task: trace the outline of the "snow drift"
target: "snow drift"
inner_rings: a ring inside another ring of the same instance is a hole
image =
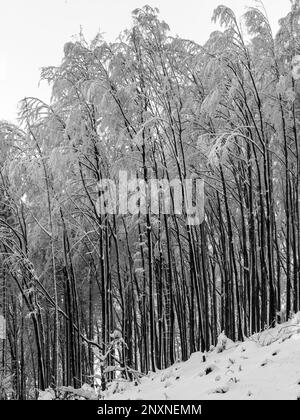
[[[254,335],[244,342],[234,343],[221,333],[216,347],[206,354],[199,352],[192,354],[189,360],[185,362],[178,362],[169,368],[155,373],[151,372],[141,379],[140,383],[130,383],[121,379],[113,381],[103,396],[107,399],[143,399],[147,400],[162,399],[179,400],[238,399],[253,400],[257,399],[276,400],[280,399],[291,400],[300,399],[300,312],[289,321]]]

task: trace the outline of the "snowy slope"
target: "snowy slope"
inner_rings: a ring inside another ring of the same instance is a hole
[[[120,382],[114,382],[105,395],[105,399],[143,399],[147,400],[174,399],[189,400],[198,399],[202,400],[215,399],[266,399],[270,400],[283,399],[295,400],[300,397],[300,311],[289,322],[255,335],[243,343],[234,343],[221,334],[217,347],[206,354],[206,361],[203,363],[203,353],[199,352],[192,354],[189,360],[185,362],[179,362],[167,369],[154,373],[150,373],[142,379],[140,384],[136,386],[132,383]],[[224,343],[225,350],[221,350]]]

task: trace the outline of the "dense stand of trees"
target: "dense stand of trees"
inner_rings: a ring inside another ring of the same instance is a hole
[[[169,366],[178,358],[186,360],[193,351],[210,349],[221,331],[236,341],[290,316],[300,305],[299,141],[300,119],[300,4],[294,0],[290,13],[280,21],[280,30],[274,37],[262,6],[248,10],[241,27],[231,9],[223,6],[216,8],[213,18],[224,26],[224,31],[215,31],[204,46],[168,35],[168,26],[159,20],[158,11],[147,6],[133,12],[133,26],[114,43],[106,43],[99,35],[89,45],[81,34],[77,41],[65,44],[62,65],[43,69],[41,77],[54,87],[51,106],[35,98],[26,98],[21,102],[19,127],[2,121],[0,129],[0,271],[1,309],[6,321],[6,340],[0,340],[0,389],[2,397],[35,398],[35,389],[68,385],[78,388],[84,383],[92,383],[96,372],[103,389],[115,376],[118,369],[125,380],[137,379],[139,374]],[[188,225],[188,214],[151,214],[100,214],[97,207],[100,192],[96,185],[104,178],[117,179],[120,169],[145,180],[199,178],[205,180],[205,217],[201,225]]]

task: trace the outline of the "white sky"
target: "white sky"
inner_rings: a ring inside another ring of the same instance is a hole
[[[199,43],[204,43],[213,30],[218,29],[211,21],[212,12],[218,4],[224,4],[230,7],[240,16],[245,10],[245,5],[254,5],[254,0],[81,0],[0,0],[0,119],[15,121],[17,112],[17,102],[26,96],[36,96],[47,101],[50,96],[50,88],[44,83],[38,88],[41,67],[49,65],[58,65],[62,58],[63,45],[79,32],[80,24],[87,39],[92,39],[99,30],[105,33],[106,40],[113,40],[118,36],[119,32],[131,25],[131,11],[146,4],[160,8],[160,17],[169,24],[172,34],[191,39]],[[278,19],[286,15],[290,8],[290,0],[264,0],[264,4],[267,10],[272,27],[276,31]]]

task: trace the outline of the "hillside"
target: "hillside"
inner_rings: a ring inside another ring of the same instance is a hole
[[[217,346],[205,355],[200,352],[194,353],[188,361],[176,363],[168,369],[149,374],[141,379],[140,385],[129,384],[117,381],[112,384],[105,395],[105,399],[143,399],[147,400],[162,399],[201,400],[216,399],[259,399],[276,400],[280,399],[293,400],[300,398],[300,312],[289,321],[251,337],[242,343],[234,343],[221,335]]]

